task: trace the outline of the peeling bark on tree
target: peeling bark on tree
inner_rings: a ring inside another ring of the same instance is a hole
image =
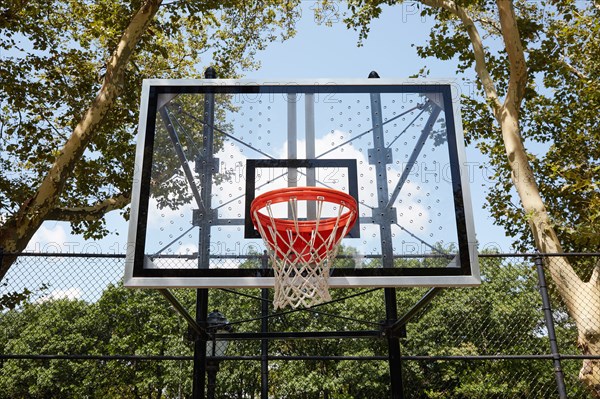
[[[600,333],[598,329],[600,325],[600,288],[597,282],[592,279],[587,283],[583,283],[576,288],[577,295],[584,299],[575,311],[574,319],[576,320],[578,327],[578,345],[584,355],[596,355],[600,354]],[[593,392],[596,397],[600,397],[600,361],[593,359],[585,359],[579,374],[580,380]]]
[[[20,252],[26,247],[29,241],[45,220],[53,213],[59,212],[58,204],[61,193],[76,164],[80,159],[91,140],[98,126],[112,106],[122,89],[125,72],[131,56],[136,47],[159,8],[162,0],[146,0],[131,20],[124,32],[113,54],[106,64],[106,72],[102,86],[96,97],[76,127],[57,157],[52,167],[42,182],[35,195],[22,204],[17,213],[6,221],[0,230],[0,247],[6,252]],[[5,256],[0,267],[0,279],[4,276],[14,261],[14,257]],[[121,205],[125,205],[122,200],[117,202]],[[109,209],[109,204],[104,204],[105,208]]]
[[[493,113],[500,126],[514,185],[528,219],[537,249],[542,253],[562,253],[562,247],[552,224],[533,174],[520,132],[519,119],[519,110],[525,91],[528,79],[526,61],[512,1],[504,0],[497,0],[501,32],[508,58],[510,69],[509,85],[504,103],[500,102],[495,86],[486,66],[486,57],[482,40],[473,21],[467,11],[451,0],[422,0],[423,4],[432,7],[442,8],[456,15],[467,30],[475,58],[475,70],[482,84]],[[566,257],[547,257],[546,262],[550,275],[578,328],[578,344],[584,355],[600,355],[600,289],[599,285],[600,265],[597,266],[591,279],[588,283],[581,281]],[[594,396],[600,398],[600,360],[584,360],[579,377]]]

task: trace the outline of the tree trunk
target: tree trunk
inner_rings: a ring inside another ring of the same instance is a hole
[[[600,355],[600,288],[595,274],[589,282],[583,282],[576,273],[566,257],[549,256],[545,258],[545,264],[567,308],[569,314],[576,323],[578,331],[578,344],[584,355]],[[562,253],[562,247],[551,224],[537,185],[533,179],[533,175],[527,159],[527,155],[522,145],[522,141],[518,137],[514,118],[508,117],[501,122],[501,127],[512,173],[513,182],[523,205],[526,214],[535,240],[537,249],[542,253]],[[579,378],[595,397],[600,398],[600,360],[585,359],[580,371]]]
[[[597,277],[578,287],[577,295],[581,299],[578,307],[572,315],[576,321],[578,328],[578,345],[584,355],[600,355],[600,288]],[[594,359],[585,359],[579,374],[579,379],[594,393],[595,397],[600,397],[600,360]]]
[[[514,184],[529,222],[537,249],[542,253],[563,253],[562,247],[552,224],[533,174],[520,132],[519,121],[519,107],[524,94],[528,79],[526,70],[524,53],[512,3],[505,0],[497,0],[502,33],[510,65],[510,79],[505,103],[495,115],[500,125]],[[594,278],[587,283],[583,282],[578,276],[567,258],[563,257],[546,257],[546,265],[559,292],[577,326],[578,332],[578,345],[586,355],[600,355],[600,292]],[[600,398],[600,360],[584,360],[579,378],[595,397]]]
[[[78,124],[60,152],[51,168],[35,194],[21,205],[18,212],[7,220],[0,229],[0,247],[4,252],[15,253],[24,250],[31,238],[50,214],[56,210],[62,191],[76,164],[80,159],[96,131],[96,128],[113,105],[122,88],[127,65],[134,50],[158,10],[162,0],[146,0],[134,16],[125,30],[112,56],[108,61],[103,84],[98,94]],[[12,256],[5,256],[0,267],[0,279],[2,279],[16,258]]]
[[[519,121],[519,111],[528,81],[525,53],[522,44],[512,1],[506,0],[497,0],[501,32],[509,62],[510,76],[505,101],[501,103],[486,64],[486,55],[482,41],[474,22],[467,11],[451,0],[421,0],[424,5],[443,9],[457,16],[465,28],[471,42],[475,61],[475,70],[481,82],[487,99],[494,115],[500,126],[514,186],[520,199],[531,229],[537,249],[542,253],[562,253],[562,248],[552,224],[533,174],[520,132]],[[550,275],[567,307],[569,314],[575,321],[578,331],[578,344],[585,355],[600,355],[600,262],[596,268],[589,282],[582,282],[566,257],[546,257],[546,264]],[[600,398],[600,360],[585,360],[579,375],[580,379],[595,397]]]

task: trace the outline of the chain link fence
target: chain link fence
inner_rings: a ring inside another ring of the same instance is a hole
[[[578,332],[588,334],[600,328],[600,297],[596,282],[600,259],[598,254],[551,256],[481,254],[482,285],[477,288],[444,288],[413,315],[400,339],[402,358],[400,375],[389,375],[387,340],[375,334],[352,334],[352,332],[383,332],[386,316],[383,289],[332,289],[333,303],[306,310],[263,313],[261,289],[228,290],[219,288],[209,291],[209,310],[218,309],[225,314],[238,337],[248,332],[250,338],[215,343],[227,351],[220,358],[208,359],[213,371],[219,370],[213,387],[216,398],[261,398],[261,359],[268,362],[268,398],[388,398],[391,379],[400,379],[404,398],[593,398],[593,393],[582,385],[580,374],[592,378],[598,359],[592,346],[578,345]],[[194,352],[188,325],[156,290],[131,290],[121,287],[125,256],[118,255],[51,254],[21,254],[0,283],[0,297],[14,299],[0,314],[0,398],[75,397],[146,397],[179,398],[191,397]],[[258,332],[265,317],[271,332],[319,332],[322,339],[294,339],[292,334],[268,341],[268,353],[261,352],[261,339],[252,339],[251,334]],[[422,302],[428,288],[396,289],[398,311],[401,316]],[[179,302],[193,315],[196,301],[195,290],[171,290]],[[574,271],[565,281],[565,269]],[[540,271],[545,272],[546,280],[540,280]]]

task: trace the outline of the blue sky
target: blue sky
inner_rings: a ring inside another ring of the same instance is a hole
[[[364,42],[362,47],[357,46],[358,32],[346,28],[342,18],[331,14],[325,16],[331,26],[320,25],[315,22],[311,8],[314,3],[306,0],[302,17],[298,25],[297,34],[293,39],[283,43],[273,43],[266,51],[259,54],[262,65],[260,70],[248,75],[261,78],[366,78],[371,70],[376,70],[382,78],[405,77],[416,73],[426,62],[418,58],[411,43],[424,43],[433,21],[417,15],[414,7],[407,4],[386,8],[379,19],[372,23],[368,39]],[[454,76],[453,68],[433,60],[426,65],[432,68],[433,76],[438,75]]]

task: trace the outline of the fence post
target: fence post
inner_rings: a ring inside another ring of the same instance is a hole
[[[261,399],[268,399],[268,382],[269,378],[268,359],[268,354],[269,344],[268,339],[264,338],[261,341]],[[268,326],[269,306],[269,289],[265,288],[261,288],[261,332],[266,334],[269,330]],[[261,257],[261,269],[265,272],[268,268],[268,255],[266,249]]]
[[[391,399],[404,399],[403,381],[402,370],[401,355],[399,338],[393,335],[387,337],[388,349],[388,363],[390,374],[390,383]],[[386,325],[393,325],[398,318],[396,296],[396,288],[385,288],[384,292],[386,311]]]
[[[542,300],[545,322],[548,334],[553,363],[556,382],[560,399],[567,399],[567,393],[560,358],[560,354],[555,333],[553,316],[548,293],[542,257],[538,254],[534,260],[536,267],[538,279],[539,290]]]
[[[205,393],[207,370],[207,354],[206,352],[207,340],[205,336],[196,336],[194,343],[193,377],[192,382],[192,399],[202,399],[206,398],[206,391]],[[196,290],[196,323],[203,328],[207,328],[208,300],[208,289],[205,288]]]

